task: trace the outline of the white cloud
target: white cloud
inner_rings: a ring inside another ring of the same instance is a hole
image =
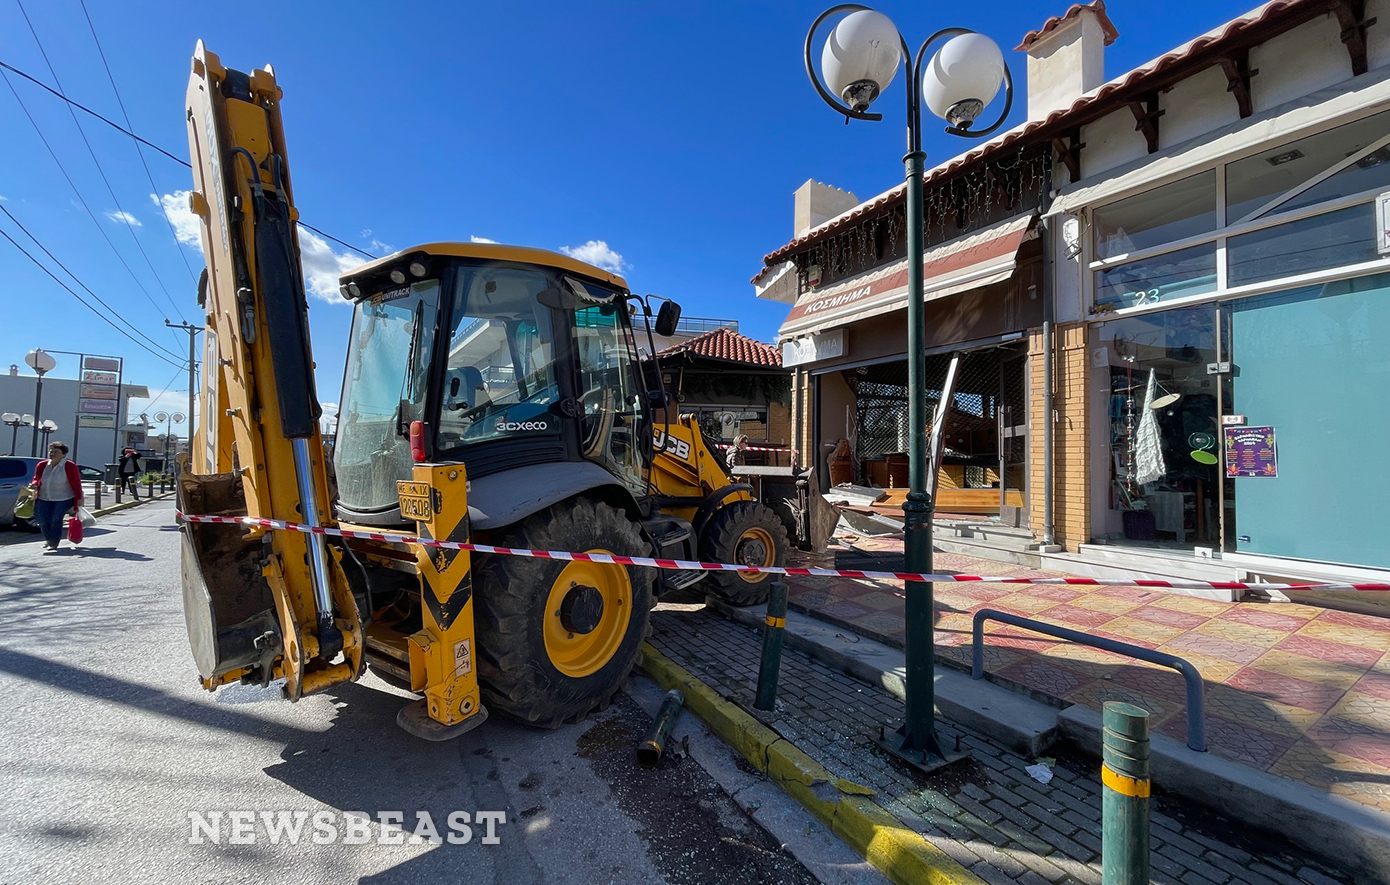
[[[165,215],[171,224],[179,242],[201,251],[201,235],[200,220],[189,208],[189,190],[180,190],[171,194],[161,195],[151,194],[150,199]]]
[[[560,246],[560,251],[565,254],[576,259],[614,273],[620,273],[626,266],[623,256],[614,250],[604,240],[590,240],[577,247]]]
[[[495,244],[499,241],[485,237],[474,235],[470,236],[470,242],[482,244]]]
[[[110,220],[117,223],[122,223],[137,227],[141,227],[142,223],[131,213],[119,210],[105,211],[104,215]]]
[[[309,293],[331,303],[346,304],[340,295],[338,279],[340,274],[364,263],[363,259],[353,254],[335,252],[325,240],[300,225],[299,239],[305,286]]]
[[[8,201],[8,198],[3,195],[0,195],[0,202],[4,202]]]

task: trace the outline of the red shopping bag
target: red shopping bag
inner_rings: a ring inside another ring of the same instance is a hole
[[[68,540],[74,544],[78,544],[82,542],[83,538],[83,528],[80,518],[76,517],[69,517],[68,522]]]

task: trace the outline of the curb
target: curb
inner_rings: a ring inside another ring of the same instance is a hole
[[[949,720],[985,735],[1017,753],[1034,759],[1044,753],[1059,737],[1057,718],[1061,708],[1040,700],[1017,688],[990,680],[974,681],[967,672],[958,671],[954,662],[938,657],[936,662],[934,699],[937,712]],[[796,612],[789,612],[783,642],[836,670],[869,685],[878,686],[901,701],[907,700],[905,652],[864,637],[850,644],[831,626],[812,615]],[[757,630],[762,625],[765,606],[734,607],[710,595],[705,604],[729,620]],[[852,634],[851,628],[840,628]]]
[[[686,706],[755,767],[826,824],[850,846],[898,885],[986,885],[983,881],[868,798],[876,793],[871,788],[837,777],[799,749],[648,644],[643,643],[640,667],[663,689],[679,688],[686,696]]]
[[[1285,840],[1338,867],[1356,863],[1363,870],[1390,870],[1390,814],[1300,782],[1289,780],[1212,753],[1197,753],[1164,734],[1150,736],[1154,785]],[[954,663],[937,658],[936,704],[946,717],[985,734],[1018,752],[1035,756],[1059,738],[1098,761],[1101,754],[1101,713],[1079,705],[1058,707],[1046,704],[1008,684],[975,679],[949,669]],[[863,637],[855,644],[833,638],[835,629],[814,616],[789,614],[784,642],[831,667],[903,699],[905,692],[902,652]],[[717,613],[753,629],[761,624],[760,607],[735,608],[709,597],[707,604]]]
[[[173,494],[173,492],[166,492],[154,498],[137,499],[126,501],[97,510],[92,511],[93,517],[102,517],[107,515],[134,508],[153,501],[163,500]]]

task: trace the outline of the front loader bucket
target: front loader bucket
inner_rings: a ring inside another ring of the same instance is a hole
[[[206,688],[212,688],[248,668],[261,670],[257,681],[269,681],[269,667],[282,643],[273,598],[260,569],[260,541],[245,539],[246,530],[238,525],[187,523],[181,529],[183,604],[193,658]],[[179,507],[184,512],[238,515],[245,513],[241,498],[241,479],[235,474],[195,475],[185,469],[179,477]]]
[[[781,518],[789,534],[801,549],[816,552],[824,552],[838,519],[838,512],[820,493],[814,469],[796,470],[789,468],[758,468],[757,475],[760,500]]]

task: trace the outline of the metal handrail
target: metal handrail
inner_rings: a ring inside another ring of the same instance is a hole
[[[1198,752],[1206,752],[1204,705],[1204,685],[1201,675],[1192,663],[1176,656],[1130,644],[991,609],[981,609],[973,615],[972,679],[981,679],[984,675],[983,623],[987,620],[995,621],[1174,669],[1182,675],[1186,684],[1187,704],[1187,747]]]

